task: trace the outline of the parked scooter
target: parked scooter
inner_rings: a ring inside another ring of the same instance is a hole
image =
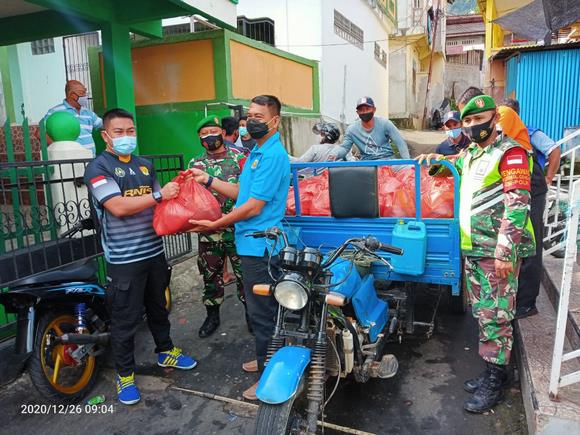
[[[395,356],[390,354],[383,355],[383,347],[388,337],[395,334],[398,329],[401,305],[393,300],[391,310],[387,301],[378,298],[372,273],[361,278],[355,265],[357,258],[366,255],[391,267],[388,261],[375,254],[378,249],[398,256],[403,253],[402,249],[380,243],[375,237],[350,239],[325,257],[318,249],[307,247],[301,250],[291,247],[285,234],[277,228],[248,235],[256,238],[263,237],[273,240],[283,239],[284,247],[280,253],[282,275],[277,277],[274,285],[256,285],[253,290],[254,294],[266,296],[273,294],[279,304],[274,332],[267,354],[266,367],[260,379],[257,394],[260,404],[257,417],[257,434],[315,433],[319,416],[332,397],[341,378],[351,376],[358,382],[366,382],[371,378],[390,378],[398,372],[398,362]],[[326,377],[336,377],[336,385],[329,397],[325,393]],[[343,255],[350,246],[348,258]]]
[[[105,288],[99,284],[97,278],[98,265],[93,257],[13,282],[6,293],[0,293],[0,304],[4,305],[6,312],[17,314],[17,324],[15,352],[27,357],[27,369],[34,385],[43,396],[53,402],[72,403],[78,402],[90,392],[96,382],[101,358],[108,346],[110,319],[106,304]],[[69,238],[84,230],[94,230],[93,219],[84,219],[60,237]],[[167,308],[170,309],[170,292],[168,287],[166,293]]]

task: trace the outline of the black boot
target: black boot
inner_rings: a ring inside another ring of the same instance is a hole
[[[488,374],[488,369],[481,373],[476,377],[465,381],[463,385],[465,391],[472,394],[476,392],[476,391],[481,385],[483,381]],[[508,387],[509,382],[509,377],[508,373],[507,366],[506,367],[502,381],[502,388]]]
[[[206,306],[207,316],[204,322],[200,328],[198,334],[200,338],[206,338],[212,334],[216,331],[220,324],[219,305],[215,306]]]
[[[487,363],[488,368],[481,384],[470,399],[464,404],[464,409],[473,413],[483,413],[490,410],[503,399],[502,381],[506,375],[506,366],[497,365],[491,363]]]

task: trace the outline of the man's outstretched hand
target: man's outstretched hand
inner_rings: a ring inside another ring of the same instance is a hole
[[[430,153],[426,154],[422,154],[415,158],[419,164],[420,165],[424,164],[428,165],[428,166],[433,164],[438,161],[442,160],[445,156],[440,154],[434,153]]]
[[[195,168],[191,168],[183,172],[184,176],[185,174],[185,179],[188,180],[192,178],[198,183],[201,184],[207,184],[207,183],[209,179],[209,175],[205,172],[199,169]]]
[[[215,224],[215,222],[208,220],[190,220],[189,223],[193,225],[194,225],[192,229],[188,230],[191,232],[202,233],[215,232],[218,228]]]

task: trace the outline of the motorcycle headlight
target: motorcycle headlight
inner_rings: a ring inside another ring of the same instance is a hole
[[[300,310],[308,303],[308,292],[302,276],[294,273],[284,276],[282,280],[277,283],[274,290],[274,295],[279,304],[283,306],[284,308],[295,311]]]

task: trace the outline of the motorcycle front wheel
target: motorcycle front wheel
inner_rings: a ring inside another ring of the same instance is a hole
[[[304,429],[306,425],[306,401],[305,394],[301,394],[304,390],[304,382],[302,382],[297,393],[287,401],[280,404],[274,405],[261,402],[258,409],[256,421],[256,435],[275,435],[298,434],[304,433]]]
[[[29,365],[29,371],[33,384],[42,395],[51,401],[66,403],[75,403],[82,399],[93,387],[96,381],[98,369],[98,363],[97,358],[91,355],[86,355],[81,363],[77,363],[69,354],[77,348],[77,345],[61,344],[50,346],[51,340],[68,332],[75,332],[76,319],[71,312],[58,312],[49,311],[40,318],[36,331],[33,353]]]

